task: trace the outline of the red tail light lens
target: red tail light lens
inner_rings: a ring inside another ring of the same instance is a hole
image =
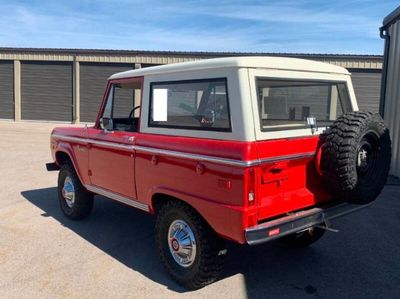
[[[251,206],[255,205],[256,196],[255,191],[255,174],[255,169],[253,168],[249,168],[251,169],[248,169],[247,173],[246,192],[246,199],[249,206]]]

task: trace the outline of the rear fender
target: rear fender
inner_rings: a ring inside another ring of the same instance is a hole
[[[164,195],[175,198],[186,203],[196,210],[200,215],[210,226],[215,232],[225,238],[241,242],[243,237],[241,236],[234,236],[234,231],[231,225],[231,213],[233,212],[234,208],[227,205],[207,200],[203,198],[189,194],[187,194],[166,187],[158,186],[149,190],[147,197],[147,203],[150,208],[150,213],[156,214],[156,208],[154,205],[154,199],[156,195]]]

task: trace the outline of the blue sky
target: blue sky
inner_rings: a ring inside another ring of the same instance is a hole
[[[2,13],[0,20],[0,47],[75,48],[192,51],[276,52],[287,53],[383,54],[383,42],[380,38],[378,29],[381,25],[383,18],[399,5],[399,1],[356,0],[318,1],[314,0],[296,1],[291,0],[287,1],[230,1],[150,0],[146,1],[124,0],[119,1],[105,0],[92,1],[84,0],[50,1],[46,0],[16,1],[8,1],[0,0],[0,9]]]

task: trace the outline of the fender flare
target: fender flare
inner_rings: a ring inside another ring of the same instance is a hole
[[[67,155],[72,163],[72,165],[74,168],[76,172],[78,177],[82,184],[85,182],[82,179],[81,172],[79,168],[78,169],[77,164],[75,160],[75,156],[71,146],[70,144],[62,141],[57,142],[57,146],[54,152],[55,161],[57,164],[57,165],[61,166],[59,162],[58,160],[57,162],[57,153],[63,153]]]
[[[150,213],[155,214],[156,210],[154,204],[154,196],[158,194],[160,195],[164,195],[178,199],[192,207],[208,224],[216,233],[228,239],[232,239],[231,220],[231,213],[232,207],[196,196],[178,191],[164,186],[155,186],[147,192],[146,204],[148,204]]]

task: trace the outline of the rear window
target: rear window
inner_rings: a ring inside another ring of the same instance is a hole
[[[150,104],[149,127],[159,127],[185,129],[216,131],[231,131],[231,127],[226,78],[220,79],[211,79],[182,81],[151,83],[151,99]]]
[[[342,114],[351,110],[350,101],[346,84],[342,82],[326,82],[283,80],[275,80],[258,78],[257,82],[258,102],[261,126],[262,131],[308,128],[307,118],[315,117],[318,125],[329,125]]]

